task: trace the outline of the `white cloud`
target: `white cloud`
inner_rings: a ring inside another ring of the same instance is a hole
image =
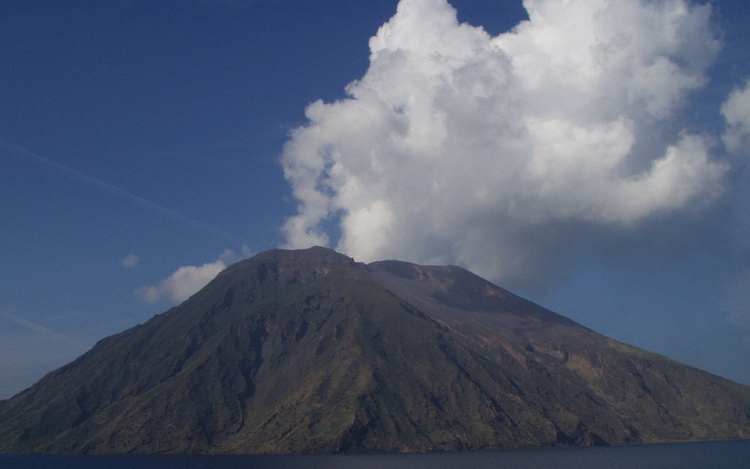
[[[154,303],[165,297],[171,298],[175,303],[179,303],[185,300],[215,278],[217,274],[227,267],[222,260],[218,260],[212,263],[206,263],[201,266],[185,266],[178,268],[175,272],[155,286],[142,287],[137,291],[140,298],[145,302],[150,303]]]
[[[131,269],[136,268],[140,260],[140,258],[139,257],[132,254],[130,254],[122,259],[121,262],[124,267]]]
[[[750,139],[750,79],[745,84],[744,88],[733,91],[722,107],[721,111],[728,125],[728,128],[723,137],[724,142],[730,151],[736,152],[743,148],[747,149],[748,139]]]
[[[154,303],[166,298],[175,303],[181,303],[206,285],[230,264],[251,255],[250,249],[243,245],[241,256],[228,249],[223,252],[215,262],[206,263],[200,266],[182,266],[165,279],[155,286],[144,286],[137,289],[135,293],[144,303]]]
[[[530,20],[494,38],[478,27],[458,23],[455,10],[444,0],[401,0],[397,12],[370,41],[370,66],[363,78],[347,86],[348,98],[333,103],[315,102],[305,111],[310,123],[293,131],[282,156],[283,169],[299,203],[298,214],[288,219],[284,227],[288,248],[332,243],[361,262],[394,257],[416,261],[458,263],[497,280],[519,280],[543,266],[551,272],[565,268],[567,252],[582,231],[593,237],[601,226],[624,231],[661,215],[691,211],[711,203],[721,194],[727,166],[712,159],[711,138],[668,129],[673,117],[689,104],[690,93],[706,85],[705,71],[721,47],[710,27],[710,6],[692,6],[687,1],[525,0]],[[664,128],[666,137],[653,138],[653,128]],[[340,231],[329,229],[334,219]]]

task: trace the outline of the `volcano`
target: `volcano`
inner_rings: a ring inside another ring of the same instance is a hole
[[[332,250],[317,247],[299,251],[272,250],[230,266],[190,299],[141,325],[104,339],[75,361],[51,373],[30,388],[0,403],[0,451],[18,453],[291,453],[394,452],[620,444],[732,439],[750,436],[750,388],[608,338],[499,287],[457,266],[420,266],[396,260],[362,264]]]

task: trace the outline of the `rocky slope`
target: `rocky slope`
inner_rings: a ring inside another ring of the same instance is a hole
[[[420,266],[392,260],[363,265],[326,248],[295,251],[272,250],[232,266],[187,301],[141,325],[105,339],[76,361],[50,374],[29,389],[0,404],[0,452],[129,453],[302,453],[453,450],[729,439],[750,435],[750,389],[651,353],[618,343],[512,294],[458,267]]]

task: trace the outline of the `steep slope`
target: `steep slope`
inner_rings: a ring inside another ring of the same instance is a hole
[[[511,372],[522,400],[546,417],[547,432],[556,432],[559,444],[681,441],[747,437],[747,426],[750,421],[750,388],[720,378],[661,356],[614,341],[496,286],[461,268],[448,266],[422,266],[396,261],[371,263],[370,274],[391,291],[450,328],[457,342],[466,347],[472,347],[492,362],[501,364],[506,373]]]
[[[191,299],[144,324],[101,341],[91,351],[0,405],[0,452],[161,452],[246,453],[403,451],[623,443],[732,438],[750,434],[750,389],[613,341],[455,267],[427,267],[394,261],[363,265],[325,248],[297,251],[269,251],[230,267]]]

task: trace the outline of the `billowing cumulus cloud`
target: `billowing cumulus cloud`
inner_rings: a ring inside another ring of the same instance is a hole
[[[181,303],[206,285],[230,264],[244,257],[249,257],[251,253],[248,248],[243,247],[241,256],[228,249],[224,251],[220,257],[213,262],[208,263],[198,266],[183,266],[179,268],[156,286],[144,286],[137,289],[135,295],[146,303],[155,303],[166,298],[175,303]]]
[[[710,26],[711,7],[692,5],[682,0],[645,1],[583,0],[525,0],[529,20],[494,38],[481,28],[459,23],[454,9],[444,0],[401,0],[396,13],[370,41],[370,66],[363,78],[348,85],[347,98],[333,103],[315,102],[306,109],[309,124],[293,131],[282,155],[283,170],[299,203],[298,214],[288,219],[284,227],[288,247],[331,245],[361,261],[396,258],[425,262],[456,263],[513,286],[564,270],[577,239],[632,229],[662,215],[694,211],[711,204],[721,195],[727,166],[711,156],[715,139],[672,127],[675,117],[690,104],[691,94],[708,84],[705,74],[721,46]],[[724,114],[735,116],[728,104]]]

